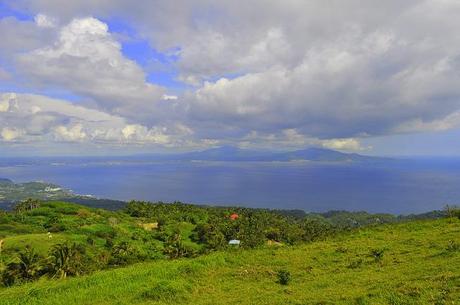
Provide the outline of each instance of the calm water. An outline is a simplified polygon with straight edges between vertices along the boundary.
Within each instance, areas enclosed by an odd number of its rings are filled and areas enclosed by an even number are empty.
[[[446,204],[460,204],[460,160],[416,160],[380,163],[376,164],[334,164],[297,162],[274,163],[252,162],[152,162],[144,160],[114,160],[110,161],[102,159],[19,160],[3,159],[0,163],[0,177],[9,178],[19,182],[41,180],[58,184],[71,189],[78,194],[90,194],[100,197],[125,200],[134,199],[172,201],[177,200],[190,203],[293,209],[303,209],[309,211],[324,211],[333,209],[362,210],[374,212],[413,213],[442,208]]]

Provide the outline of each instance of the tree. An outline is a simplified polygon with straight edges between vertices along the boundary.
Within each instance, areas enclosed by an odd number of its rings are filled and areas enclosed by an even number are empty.
[[[2,275],[2,283],[6,286],[10,286],[14,284],[19,282],[23,282],[32,281],[39,278],[42,275],[44,270],[43,265],[44,260],[42,256],[38,255],[30,246],[27,246],[24,251],[19,253],[18,261],[9,263],[4,271]]]
[[[128,242],[124,241],[114,245],[111,252],[111,256],[109,262],[109,264],[114,265],[125,265],[136,261],[137,259],[137,254],[135,250]]]
[[[189,257],[195,254],[193,250],[185,246],[183,242],[181,237],[180,232],[176,231],[166,240],[164,247],[163,253],[168,256],[168,257],[173,259],[183,257]]]
[[[20,202],[14,206],[13,210],[17,213],[22,213],[26,211],[30,211],[32,210],[40,207],[41,203],[40,201],[36,199],[29,198],[25,200]]]
[[[85,251],[83,247],[76,244],[71,244],[66,243],[62,244],[55,244],[51,250],[50,261],[50,272],[53,278],[55,277],[60,278],[65,278],[68,276],[79,275],[84,272],[84,253]]]
[[[203,244],[205,244],[208,249],[220,249],[226,245],[226,239],[223,233],[219,229],[217,225],[208,223],[203,224],[198,224],[194,231],[196,235],[195,240]]]

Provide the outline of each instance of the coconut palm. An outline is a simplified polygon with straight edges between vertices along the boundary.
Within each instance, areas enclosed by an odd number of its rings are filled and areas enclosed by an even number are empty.
[[[83,256],[83,249],[75,244],[71,244],[66,243],[62,244],[55,244],[51,250],[50,263],[50,270],[53,278],[65,278],[70,275],[80,275],[83,271],[83,264],[82,260]]]
[[[31,281],[36,279],[40,277],[43,273],[43,261],[44,263],[43,257],[37,254],[31,247],[27,246],[25,250],[19,254],[16,262],[12,262],[7,265],[2,275],[2,281],[7,287],[17,282],[22,282]]]

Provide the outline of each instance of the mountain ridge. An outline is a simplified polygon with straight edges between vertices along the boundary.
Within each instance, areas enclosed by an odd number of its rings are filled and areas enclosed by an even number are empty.
[[[382,157],[367,156],[355,153],[346,153],[334,150],[324,148],[314,147],[291,151],[276,151],[243,149],[233,146],[223,146],[204,150],[169,155],[165,154],[159,155],[148,155],[152,158],[165,161],[169,160],[184,161],[251,161],[255,162],[258,161],[265,162],[276,161],[280,162],[301,161],[336,162],[363,162],[393,160],[388,158]]]

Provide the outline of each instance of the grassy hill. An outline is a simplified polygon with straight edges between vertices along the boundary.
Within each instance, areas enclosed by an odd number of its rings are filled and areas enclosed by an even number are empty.
[[[9,288],[0,288],[0,304],[217,304],[460,304],[460,221],[456,218],[425,221],[415,221],[364,228],[307,244],[292,246],[268,246],[251,250],[235,249],[223,252],[216,252],[196,258],[173,260],[161,260],[115,269],[97,272],[87,276],[57,280],[41,279],[35,282]],[[279,270],[289,271],[292,279],[288,285],[278,283]]]

